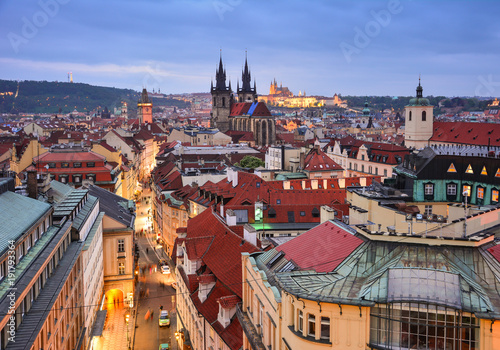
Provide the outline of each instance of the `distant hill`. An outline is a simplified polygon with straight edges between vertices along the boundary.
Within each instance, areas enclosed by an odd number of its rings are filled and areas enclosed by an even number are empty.
[[[20,81],[19,86],[17,81],[0,80],[0,113],[67,113],[72,112],[75,108],[80,112],[88,112],[98,108],[103,109],[106,107],[112,112],[114,107],[120,107],[122,101],[127,102],[129,111],[135,114],[136,106],[139,95],[136,91],[129,89],[121,89],[108,87],[94,86],[88,84],[78,83],[55,82],[39,81]]]

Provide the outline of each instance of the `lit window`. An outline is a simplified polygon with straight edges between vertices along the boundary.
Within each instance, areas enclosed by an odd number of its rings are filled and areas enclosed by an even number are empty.
[[[486,168],[484,165],[483,168],[481,172],[481,175],[488,175],[487,172]]]
[[[473,171],[471,165],[469,164],[466,170],[466,173],[471,174],[473,174]]]
[[[499,191],[497,190],[492,190],[492,202],[498,202],[499,200]]]
[[[465,196],[470,197],[471,195],[471,186],[469,185],[465,185],[464,184],[463,189],[462,193],[464,197]]]
[[[330,318],[326,317],[321,317],[321,339],[325,340],[330,341]]]
[[[457,172],[455,167],[453,163],[452,162],[447,171],[447,172],[451,173],[455,173]]]
[[[65,162],[63,162],[62,164],[61,162],[61,167],[64,168],[68,168],[69,167],[69,163]]]
[[[498,168],[496,173],[495,176],[496,177],[500,177],[500,168]]]
[[[315,315],[309,314],[308,321],[308,336],[315,337],[315,333],[316,325]]]
[[[483,199],[484,197],[484,188],[480,187],[478,187],[477,190],[477,198],[479,199]]]
[[[119,262],[118,267],[118,274],[120,275],[124,275],[125,273],[125,263],[123,262]]]

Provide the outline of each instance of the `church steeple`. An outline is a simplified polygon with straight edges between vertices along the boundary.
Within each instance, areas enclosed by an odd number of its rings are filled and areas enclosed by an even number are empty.
[[[247,59],[247,57],[245,57],[245,64],[244,69],[242,72],[242,91],[245,92],[251,92],[251,75],[249,71]]]
[[[254,82],[254,86],[252,89],[251,82],[251,74],[248,65],[247,57],[247,53],[245,53],[245,62],[244,67],[242,71],[242,85],[240,89],[239,85],[237,90],[239,102],[252,101],[252,102],[256,101],[257,97],[255,81]]]
[[[220,59],[218,68],[216,70],[216,83],[215,90],[220,91],[225,91],[229,89],[226,85],[226,72],[224,68],[222,60],[222,56],[220,54]]]
[[[421,79],[419,75],[419,84],[417,88],[416,89],[416,97],[419,98],[423,98],[423,89],[421,85]]]

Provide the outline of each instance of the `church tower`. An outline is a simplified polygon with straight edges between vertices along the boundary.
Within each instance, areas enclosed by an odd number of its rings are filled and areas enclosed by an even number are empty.
[[[245,57],[245,64],[244,68],[242,72],[242,87],[240,88],[238,83],[237,91],[238,97],[238,102],[256,102],[257,100],[256,86],[255,81],[252,89],[251,84],[251,75],[249,70],[247,61],[247,57]]]
[[[229,117],[232,98],[231,83],[226,87],[226,72],[223,66],[222,57],[220,57],[219,67],[216,70],[216,81],[215,88],[212,80],[211,89],[212,100],[211,123],[211,127],[218,128],[221,132],[225,132],[229,130]]]
[[[141,124],[148,123],[152,123],[152,103],[148,96],[148,94],[146,88],[143,88],[143,90],[137,106],[138,109],[137,114],[139,119],[139,123]]]
[[[416,98],[412,98],[409,103],[405,108],[405,146],[419,149],[429,145],[429,141],[433,134],[433,106],[429,105],[429,100],[423,97],[423,89],[420,83],[420,77],[419,80],[419,84],[416,90]]]

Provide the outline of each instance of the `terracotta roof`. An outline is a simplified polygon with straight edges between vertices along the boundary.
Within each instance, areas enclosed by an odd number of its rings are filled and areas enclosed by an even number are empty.
[[[216,282],[216,280],[215,275],[211,274],[206,274],[198,276],[198,279],[199,283],[203,284],[207,284]]]
[[[235,295],[231,295],[229,296],[225,296],[218,299],[218,301],[222,308],[229,309],[230,309],[236,306],[241,300],[240,298],[239,298]]]
[[[330,171],[343,171],[343,168],[329,157],[325,152],[318,148],[313,148],[307,155],[305,159],[305,165],[304,170],[309,171],[321,172]]]
[[[500,244],[497,244],[497,245],[490,248],[488,250],[499,263],[500,261]]]
[[[327,221],[291,240],[277,247],[276,250],[285,253],[285,259],[294,261],[294,264],[302,270],[314,270],[317,272],[331,272],[364,241],[356,237],[351,233],[345,230],[331,221]]]
[[[34,158],[34,161],[39,162],[90,162],[101,162],[105,161],[105,157],[96,153],[92,151],[88,151],[86,152],[48,152],[44,153],[39,156]]]
[[[218,279],[231,289],[234,293],[240,297],[242,296],[242,276],[241,271],[242,267],[241,258],[241,252],[247,252],[252,253],[260,250],[257,247],[245,240],[235,233],[219,218],[213,213],[212,209],[207,209],[188,221],[187,232],[187,238],[203,237],[212,236],[214,239],[203,256],[202,262],[207,265]]]
[[[219,309],[219,305],[218,300],[225,297],[234,297],[234,294],[219,281],[217,281],[216,285],[203,303],[202,304],[198,297],[198,293],[191,294],[191,298],[196,308],[211,325],[217,333],[231,349],[240,349],[243,344],[243,330],[236,315],[232,319],[230,324],[225,329],[217,320]]]
[[[500,146],[500,124],[486,123],[458,122],[434,122],[433,127],[434,128],[433,135],[430,140],[431,142],[442,142],[458,144],[463,144]]]
[[[248,115],[256,117],[270,117],[273,115],[269,111],[265,103],[263,102],[244,102],[240,103],[234,103],[231,105],[230,116],[239,116]]]
[[[194,238],[186,237],[185,243],[186,252],[190,260],[201,259],[207,250],[213,242],[213,236],[209,236],[207,237],[192,237]]]

